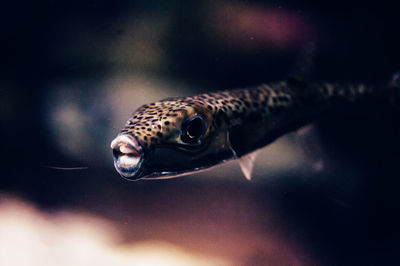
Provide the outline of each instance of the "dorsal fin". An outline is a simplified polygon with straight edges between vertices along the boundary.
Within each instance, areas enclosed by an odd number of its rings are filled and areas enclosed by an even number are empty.
[[[306,83],[311,79],[312,75],[314,72],[314,64],[316,53],[315,43],[308,43],[303,47],[294,63],[293,67],[288,79],[291,80],[299,80],[305,83]]]
[[[258,153],[257,149],[256,151],[254,151],[239,158],[239,164],[243,173],[247,180],[251,180],[252,173],[254,165],[255,159]]]

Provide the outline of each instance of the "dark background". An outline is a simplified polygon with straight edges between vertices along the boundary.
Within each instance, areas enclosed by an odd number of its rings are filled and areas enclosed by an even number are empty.
[[[55,84],[68,84],[72,80],[84,81],[78,90],[77,101],[99,94],[94,84],[101,84],[104,77],[120,73],[161,78],[182,87],[188,86],[193,93],[253,85],[287,78],[294,71],[305,50],[314,47],[308,79],[348,82],[386,82],[400,66],[399,7],[394,1],[372,2],[322,1],[318,3],[289,1],[112,1],[15,1],[0,8],[1,58],[0,84],[1,164],[0,192],[21,197],[47,211],[63,208],[83,210],[113,220],[129,241],[151,238],[160,238],[198,250],[219,254],[218,250],[229,241],[229,233],[237,234],[244,240],[249,231],[255,230],[255,235],[273,235],[284,242],[287,238],[301,248],[302,256],[297,258],[302,265],[310,261],[323,265],[394,265],[398,263],[399,211],[400,124],[398,107],[379,99],[342,109],[317,123],[328,169],[311,175],[295,171],[270,179],[267,173],[259,173],[252,183],[242,180],[187,177],[165,181],[129,182],[119,177],[113,168],[111,154],[106,164],[96,152],[101,144],[106,150],[111,139],[101,139],[101,130],[111,127],[115,136],[130,113],[115,122],[109,112],[96,113],[96,120],[90,127],[96,138],[86,149],[86,155],[74,156],[64,152],[55,143],[62,142],[46,120],[53,107],[64,103],[48,100]],[[285,251],[267,252],[261,244],[255,251],[238,258],[232,255],[236,248],[221,251],[224,256],[237,258],[241,264],[285,262]],[[270,16],[276,16],[284,22],[276,31],[259,32]],[[256,15],[265,14],[266,20],[256,18],[241,29],[234,21],[249,14]],[[149,218],[159,221],[158,228],[139,230]],[[75,171],[56,170],[46,166],[74,167],[82,165],[89,168]],[[277,228],[269,228],[270,213]],[[279,35],[279,30],[288,30],[287,37]],[[172,228],[167,234],[162,221]],[[89,109],[93,102],[87,101],[82,104]],[[138,212],[143,218],[137,220]]]

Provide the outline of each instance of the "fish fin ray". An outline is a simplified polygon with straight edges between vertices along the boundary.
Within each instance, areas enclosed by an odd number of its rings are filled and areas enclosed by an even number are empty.
[[[296,142],[300,145],[302,152],[307,161],[315,172],[319,172],[323,171],[325,165],[324,156],[324,151],[321,144],[321,141],[318,130],[313,124],[302,127],[295,132],[295,138]]]
[[[258,153],[258,151],[254,151],[239,158],[239,164],[243,174],[244,174],[245,178],[250,181],[251,179],[253,169],[255,160]]]
[[[290,75],[289,76],[289,81],[292,80],[303,83],[307,83],[311,79],[315,69],[315,67],[316,47],[314,43],[307,43],[301,50],[296,59]]]

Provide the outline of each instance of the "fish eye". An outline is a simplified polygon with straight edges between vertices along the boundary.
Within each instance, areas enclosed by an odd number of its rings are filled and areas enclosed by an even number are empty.
[[[206,124],[204,120],[201,116],[196,115],[191,117],[183,123],[182,129],[181,140],[186,143],[193,144],[197,143],[204,134],[206,130]]]

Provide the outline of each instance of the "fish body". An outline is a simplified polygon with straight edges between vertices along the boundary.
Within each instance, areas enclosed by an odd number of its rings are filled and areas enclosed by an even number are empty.
[[[376,94],[382,90],[377,87],[362,85],[343,85],[330,83],[308,84],[298,80],[281,82],[261,85],[256,87],[207,93],[188,97],[169,98],[145,105],[136,110],[123,129],[110,145],[113,150],[115,168],[124,177],[131,180],[146,179],[169,178],[201,171],[231,159],[239,159],[241,167],[246,177],[250,179],[252,165],[254,161],[254,151],[269,144],[279,137],[311,122],[323,113],[342,102],[351,103],[367,95]]]

